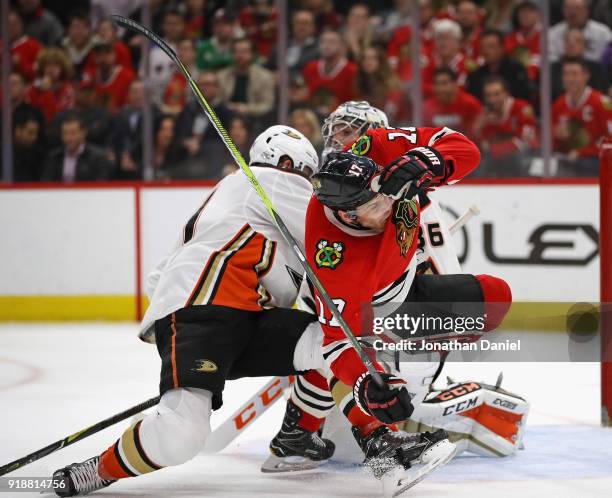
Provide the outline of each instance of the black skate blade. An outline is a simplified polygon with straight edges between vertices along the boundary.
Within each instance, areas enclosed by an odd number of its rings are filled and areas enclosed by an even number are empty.
[[[281,457],[271,454],[261,467],[261,472],[266,473],[288,473],[286,472],[297,473],[304,472],[319,468],[322,465],[328,461],[326,460],[316,461],[301,457]]]

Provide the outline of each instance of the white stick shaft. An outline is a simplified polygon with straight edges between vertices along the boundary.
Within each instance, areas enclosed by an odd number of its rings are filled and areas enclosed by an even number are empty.
[[[480,209],[475,205],[471,205],[465,213],[458,218],[451,226],[449,230],[451,234],[455,233],[468,222],[471,218],[480,214]]]

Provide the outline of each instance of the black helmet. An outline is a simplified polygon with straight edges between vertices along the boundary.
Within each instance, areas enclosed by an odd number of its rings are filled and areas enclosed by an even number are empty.
[[[348,152],[341,152],[337,153],[330,153],[327,157],[326,161],[320,169],[312,178],[315,195],[320,202],[329,208],[349,211],[363,204],[373,198],[376,194],[369,189],[370,181],[379,169],[378,165],[368,157],[361,156]]]

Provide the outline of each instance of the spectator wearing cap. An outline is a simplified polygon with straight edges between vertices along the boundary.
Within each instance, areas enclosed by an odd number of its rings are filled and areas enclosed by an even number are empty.
[[[363,56],[365,50],[371,46],[374,36],[374,31],[370,19],[370,9],[368,5],[364,3],[355,3],[350,8],[348,12],[343,32],[344,39],[347,45],[349,58],[355,61],[359,61]]]
[[[165,53],[161,48],[154,46],[149,53],[149,72],[147,78],[147,83],[150,89],[150,96],[156,104],[161,105],[163,98],[164,92],[169,81],[176,69],[176,65]],[[164,13],[162,18],[161,29],[164,39],[172,49],[176,50],[178,42],[185,38],[185,20],[182,14],[176,10],[169,10]],[[144,61],[142,61],[140,71],[141,76],[145,75]]]
[[[537,82],[539,77],[540,53],[540,38],[542,29],[540,12],[537,6],[534,2],[528,0],[522,2],[516,6],[513,16],[515,28],[512,32],[505,37],[505,51],[510,57],[524,66],[527,72],[529,79],[533,82]]]
[[[433,79],[433,95],[423,103],[423,118],[425,126],[440,127],[447,127],[461,132],[470,137],[474,137],[474,124],[477,118],[482,112],[482,106],[477,99],[458,86],[456,74],[450,68],[442,67],[435,71]]]
[[[57,112],[71,108],[74,103],[74,89],[72,84],[73,68],[66,54],[60,49],[56,47],[42,49],[37,59],[37,77],[27,90],[25,100],[35,107],[39,108],[43,114],[48,123]]]
[[[481,23],[484,17],[482,11],[473,0],[462,0],[457,4],[456,11],[456,20],[461,27],[462,35],[462,53],[470,60],[477,61],[479,57],[479,52],[480,38],[482,31]]]
[[[78,112],[88,132],[87,137],[89,142],[100,147],[107,147],[109,144],[112,120],[112,116],[106,108],[99,105],[94,83],[90,81],[81,81],[75,92],[75,100],[73,109],[59,112],[55,115],[51,122],[47,132],[47,140],[48,146],[55,147],[61,144],[61,130],[62,124],[67,117],[71,117],[74,112]]]
[[[79,181],[90,181],[109,180],[112,166],[103,150],[86,142],[87,131],[82,119],[77,113],[73,113],[64,119],[61,128],[61,135],[62,145],[49,153],[42,176],[42,181],[60,181],[68,183]]]
[[[348,60],[346,56],[346,46],[340,34],[334,31],[324,31],[319,38],[319,48],[320,58],[310,62],[304,67],[303,75],[309,91],[309,97],[313,102],[320,114],[328,114],[342,102],[353,100],[355,96],[354,82],[358,69],[356,64]]]
[[[126,102],[130,83],[135,77],[134,72],[117,64],[115,52],[111,44],[104,42],[98,42],[93,49],[94,64],[96,69],[95,72],[87,73],[83,76],[83,81],[92,84],[95,89],[96,94],[102,105],[112,113],[116,113]]]
[[[45,160],[45,152],[44,147],[40,144],[39,137],[41,131],[39,122],[33,114],[22,114],[13,124],[13,181],[18,182],[34,182],[40,179],[42,167]]]
[[[611,99],[589,86],[589,67],[583,59],[575,58],[567,58],[562,65],[562,80],[565,93],[554,102],[552,109],[552,126],[555,148],[561,155],[559,162],[559,175],[594,176],[598,174],[598,161],[599,150],[602,139],[612,131],[612,103]]]
[[[235,19],[224,9],[218,9],[213,16],[212,27],[213,36],[200,44],[197,51],[197,65],[200,70],[212,70],[221,69],[231,65],[233,61],[232,54],[232,43],[235,37]]]
[[[254,118],[259,118],[272,111],[275,94],[275,83],[273,73],[266,69],[254,63],[254,53],[251,40],[246,37],[233,41],[233,56],[234,62],[232,66],[219,71],[218,76],[224,100],[231,111]]]
[[[133,71],[134,67],[130,51],[126,44],[121,41],[117,36],[117,26],[109,19],[102,19],[98,25],[96,36],[99,42],[111,44],[115,53],[116,64]],[[93,55],[90,54],[86,64],[85,71],[91,73],[96,71]]]
[[[524,176],[528,173],[533,151],[538,145],[535,116],[533,109],[527,101],[512,97],[505,81],[499,76],[492,75],[485,80],[483,86],[484,108],[474,125],[474,132],[479,141],[482,154],[482,161],[478,171],[481,176],[503,177]]]
[[[565,43],[565,35],[568,29],[573,28],[579,29],[583,32],[586,42],[587,49],[585,53],[585,59],[593,61],[599,61],[607,45],[612,39],[612,32],[608,26],[589,18],[589,4],[588,0],[564,0],[563,7],[563,13],[564,21],[555,25],[550,29],[548,34],[549,38],[550,56],[551,61],[559,60],[563,55]]]
[[[58,45],[61,41],[64,29],[58,18],[48,10],[42,7],[41,0],[19,0],[18,5],[25,27],[26,34],[36,39],[42,44],[46,46]]]
[[[316,37],[315,39],[316,30],[314,14],[307,10],[298,10],[293,13],[291,20],[291,37],[288,42],[286,62],[291,77],[301,74],[305,65],[312,60],[318,58],[318,45]],[[276,48],[273,48],[267,63],[266,67],[271,70],[277,70],[277,59]]]
[[[239,17],[240,26],[244,30],[245,36],[249,37],[252,41],[256,52],[266,61],[273,47],[277,41],[277,35],[278,13],[271,0],[255,0],[240,10]]]
[[[604,93],[607,91],[611,83],[603,65],[598,62],[586,60],[585,56],[587,48],[583,31],[576,28],[569,28],[565,34],[565,48],[564,53],[560,61],[554,62],[551,66],[551,78],[552,94],[553,100],[557,98],[564,93],[564,88],[562,74],[563,63],[567,60],[583,59],[585,64],[588,68],[589,76],[588,85],[592,88]]]
[[[187,85],[187,81],[181,71],[177,68],[169,81],[164,93],[162,111],[166,114],[177,115],[183,108],[188,100],[192,98],[192,94]],[[177,43],[177,54],[194,79],[196,81],[200,73],[195,63],[196,59],[196,51],[194,39],[186,38]]]
[[[501,32],[493,30],[486,30],[481,37],[481,47],[480,52],[483,60],[483,64],[469,75],[466,86],[466,90],[483,102],[483,91],[484,81],[490,76],[499,76],[505,81],[511,95],[520,99],[529,100],[530,96],[530,91],[529,82],[526,71],[523,65],[507,56],[504,49],[504,36]]]
[[[43,47],[36,39],[24,33],[24,26],[21,17],[17,11],[11,10],[8,15],[8,37],[11,45],[10,50],[13,68],[23,76],[27,82],[34,80],[35,75],[35,63],[38,55]]]
[[[410,104],[405,97],[405,92],[402,91],[399,78],[393,71],[388,62],[383,49],[374,46],[366,49],[358,65],[358,73],[355,81],[357,98],[368,102],[386,113],[390,122],[396,124],[409,116]]]
[[[66,36],[62,42],[62,45],[72,64],[75,71],[75,79],[81,79],[84,68],[94,44],[94,40],[92,35],[90,19],[87,14],[80,12],[71,15],[68,22],[68,26]]]
[[[437,21],[434,25],[434,39],[433,50],[430,57],[426,58],[423,68],[423,89],[425,97],[431,96],[433,89],[433,75],[436,69],[440,67],[449,67],[457,74],[458,82],[460,86],[464,85],[469,73],[475,68],[476,62],[468,58],[461,52],[462,34],[461,28],[457,22],[449,19],[444,19]]]

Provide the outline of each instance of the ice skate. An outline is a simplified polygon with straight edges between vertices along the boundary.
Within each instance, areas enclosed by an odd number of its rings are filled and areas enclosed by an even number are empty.
[[[97,456],[80,463],[75,463],[55,471],[53,474],[53,480],[59,483],[54,489],[57,496],[66,497],[85,495],[108,486],[116,481],[113,480],[106,480],[99,477],[98,470],[98,465],[99,457]]]

